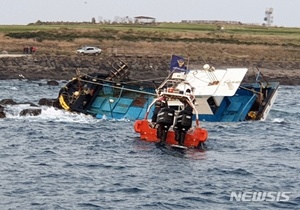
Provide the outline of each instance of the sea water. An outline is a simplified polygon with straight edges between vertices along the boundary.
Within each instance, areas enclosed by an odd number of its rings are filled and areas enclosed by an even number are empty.
[[[209,132],[206,151],[188,150],[184,152],[158,146],[153,143],[141,141],[133,129],[133,121],[119,120],[103,120],[80,114],[74,114],[48,107],[42,107],[42,113],[38,116],[18,116],[21,110],[29,107],[29,102],[37,104],[40,98],[57,98],[60,86],[48,86],[45,81],[7,80],[0,83],[0,99],[10,98],[23,105],[6,106],[6,118],[0,120],[0,209],[275,209],[279,208],[292,209],[300,209],[300,145],[299,141],[300,131],[300,87],[280,86],[278,97],[266,121],[230,123],[201,123]]]

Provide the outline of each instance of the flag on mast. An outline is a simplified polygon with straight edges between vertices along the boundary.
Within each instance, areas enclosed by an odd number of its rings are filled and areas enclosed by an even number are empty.
[[[170,66],[171,73],[172,72],[187,72],[187,66],[185,60],[182,56],[172,55]]]

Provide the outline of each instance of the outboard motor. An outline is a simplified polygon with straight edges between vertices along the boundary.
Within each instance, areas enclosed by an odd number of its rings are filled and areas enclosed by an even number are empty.
[[[174,119],[174,113],[175,113],[174,109],[166,107],[164,108],[163,108],[158,112],[157,119],[158,128],[157,129],[157,136],[161,141],[161,143],[164,143],[166,141],[167,135],[169,128],[173,125]]]
[[[185,107],[185,109],[179,112],[174,126],[175,135],[175,139],[178,143],[180,145],[184,145],[184,142],[187,131],[191,128],[192,124],[192,116],[193,114],[192,109],[189,105]]]

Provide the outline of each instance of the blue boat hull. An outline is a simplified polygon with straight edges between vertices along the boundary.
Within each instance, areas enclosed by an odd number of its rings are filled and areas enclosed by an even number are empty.
[[[155,89],[153,85],[136,84],[122,83],[116,81],[108,82],[103,81],[102,77],[98,76],[99,82],[96,83],[91,80],[84,79],[78,80],[73,80],[66,85],[60,92],[59,97],[59,101],[62,107],[67,110],[91,115],[100,119],[120,119],[135,120],[145,118],[146,113],[149,106],[153,101],[156,96]],[[276,97],[279,83],[269,83],[265,88],[257,83],[241,85],[233,96],[225,96],[218,105],[209,103],[212,114],[199,114],[198,117],[201,121],[218,122],[236,122],[248,120],[259,120],[265,118],[270,108]],[[260,94],[264,95],[263,103],[258,103]],[[149,120],[152,116],[154,107],[151,107],[148,118]]]
[[[264,107],[260,107],[257,101],[258,96],[256,93],[260,91],[260,86],[256,83],[251,84],[245,84],[237,90],[236,94],[232,96],[228,96],[224,97],[220,106],[216,108],[212,108],[214,115],[199,114],[198,116],[201,121],[218,122],[236,122],[250,120],[256,120],[249,117],[249,113],[252,111],[256,111],[264,115]],[[266,98],[263,104],[269,104],[271,100],[274,96],[278,89],[280,83],[274,82],[275,83],[270,83],[269,87],[265,89],[268,93]]]
[[[93,115],[97,118],[102,119],[102,118],[109,119],[126,119],[130,120],[143,119],[145,116],[148,107],[155,97],[151,95],[135,96],[119,97],[115,97],[112,95],[98,95],[95,100],[87,111],[89,114]]]

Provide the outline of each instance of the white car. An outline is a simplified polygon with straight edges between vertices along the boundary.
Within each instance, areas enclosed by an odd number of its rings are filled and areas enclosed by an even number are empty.
[[[86,46],[82,48],[77,50],[77,54],[84,55],[97,55],[101,54],[102,50],[96,47],[95,47]]]

